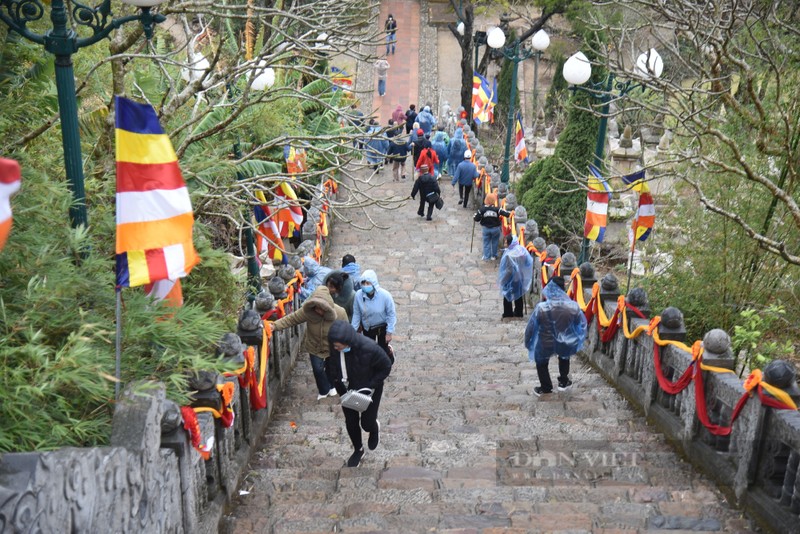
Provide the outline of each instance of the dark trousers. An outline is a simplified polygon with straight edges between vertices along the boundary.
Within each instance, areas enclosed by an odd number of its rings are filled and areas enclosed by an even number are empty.
[[[472,189],[471,185],[466,186],[459,184],[459,196],[463,201],[463,206],[468,208],[468,200]]]
[[[343,407],[342,410],[344,414],[347,431],[354,449],[359,451],[363,446],[361,429],[369,433],[377,429],[376,422],[383,389],[383,383],[375,389],[372,398],[372,402],[364,412],[360,413],[358,411]]]
[[[428,202],[426,196],[422,196],[422,194],[420,191],[420,203],[418,213],[419,216],[423,216],[424,212],[425,204],[428,203],[427,214],[427,219],[431,219],[434,207],[434,203]]]
[[[377,342],[377,343],[389,356],[390,350],[389,352],[388,344],[386,340],[387,327],[386,323],[372,328],[368,330],[361,328],[363,329],[362,333],[364,336]]]
[[[549,360],[544,363],[537,363],[536,368],[541,387],[544,392],[550,392],[553,390],[553,386],[549,372]],[[566,382],[568,378],[570,366],[570,362],[569,358],[564,358],[558,357],[559,375],[558,380],[562,383]]]
[[[504,308],[503,311],[503,317],[523,317],[523,296],[513,301],[510,301],[504,298],[503,303]],[[511,310],[513,305],[513,311]]]
[[[327,376],[325,370],[325,366],[324,359],[314,354],[309,354],[311,365],[319,395],[325,395],[332,389],[333,389]]]

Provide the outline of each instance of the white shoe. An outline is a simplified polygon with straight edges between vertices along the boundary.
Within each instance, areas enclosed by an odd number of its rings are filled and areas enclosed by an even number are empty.
[[[317,401],[319,401],[326,398],[329,395],[325,394],[318,394],[317,397]]]
[[[338,396],[338,393],[335,388],[333,388],[328,392],[327,396],[330,397],[334,397]]]

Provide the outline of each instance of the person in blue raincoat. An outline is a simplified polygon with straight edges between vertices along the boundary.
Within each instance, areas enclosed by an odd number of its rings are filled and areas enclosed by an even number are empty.
[[[381,128],[374,119],[372,119],[367,133],[369,137],[366,138],[366,155],[368,164],[372,166],[374,171],[382,168],[388,149],[388,140],[385,135],[381,132]]]
[[[348,274],[353,283],[354,291],[358,291],[361,286],[361,269],[355,258],[352,254],[345,254],[342,259],[342,271]]]
[[[504,300],[503,318],[516,317],[523,317],[523,296],[530,291],[533,277],[533,260],[529,252],[520,245],[517,236],[507,235],[506,240],[507,247],[501,259],[498,274],[498,285]]]
[[[562,277],[554,276],[542,290],[543,301],[536,305],[527,325],[524,338],[525,345],[529,352],[529,360],[535,362],[540,385],[533,389],[535,396],[552,393],[553,387],[548,368],[550,356],[557,355],[559,366],[558,391],[566,391],[573,385],[569,377],[570,357],[582,348],[586,337],[587,327],[586,317],[578,304],[570,299],[565,292],[565,283]]]
[[[463,137],[463,130],[459,126],[455,131],[451,140],[449,149],[448,166],[448,172],[451,176],[455,174],[456,168],[463,160],[464,153],[467,149],[466,143]]]
[[[432,137],[431,140],[432,147],[437,154],[440,163],[435,164],[435,176],[439,176],[446,168],[449,152],[449,139],[442,126],[438,126],[435,133]]]
[[[432,115],[431,110],[429,106],[425,106],[421,112],[417,116],[416,120],[419,124],[419,127],[423,130],[425,134],[430,134],[433,128],[437,122],[436,118]]]
[[[315,291],[317,287],[323,284],[326,277],[331,271],[329,267],[320,266],[319,263],[310,256],[306,256],[303,262],[303,269],[304,277],[303,284],[300,290],[299,295],[300,303],[304,302]]]

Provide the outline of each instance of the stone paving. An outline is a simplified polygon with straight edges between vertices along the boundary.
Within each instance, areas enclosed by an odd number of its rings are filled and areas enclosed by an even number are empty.
[[[502,301],[496,286],[497,262],[482,262],[480,227],[476,228],[471,252],[472,211],[458,206],[447,176],[441,183],[445,205],[429,223],[416,215],[417,201],[410,201],[393,209],[374,207],[344,214],[359,227],[379,226],[366,232],[338,221],[334,226],[328,264],[337,267],[343,254],[353,253],[363,269],[375,269],[381,285],[394,295],[399,320],[393,345],[398,359],[385,387],[379,418],[382,424],[381,445],[352,470],[343,466],[351,450],[337,398],[318,401],[309,362],[302,356],[292,373],[284,399],[276,411],[247,470],[234,507],[219,529],[227,534],[344,532],[549,533],[628,532],[751,531],[750,522],[734,509],[710,481],[694,472],[617,392],[578,358],[572,360],[573,390],[540,398],[531,395],[537,376],[522,344],[525,320],[501,321]],[[384,125],[395,106],[415,102],[416,88],[413,83],[395,84],[391,74],[411,73],[411,63],[424,60],[408,51],[435,48],[435,37],[426,38],[425,5],[409,0],[382,2],[379,23],[392,11],[401,28],[397,55],[391,56],[387,97],[372,97]],[[411,180],[394,183],[386,170],[369,178],[373,194],[385,198],[403,198],[411,192]],[[420,80],[420,96],[443,81]]]
[[[345,253],[353,253],[363,269],[375,269],[381,284],[394,295],[398,310],[398,325],[394,343],[399,358],[386,385],[380,416],[382,427],[381,444],[354,470],[342,466],[351,451],[337,399],[317,400],[309,362],[301,358],[243,482],[236,506],[224,522],[223,530],[230,533],[391,532],[610,532],[639,530],[672,532],[705,530],[747,533],[750,523],[731,507],[711,482],[697,474],[626,403],[623,398],[577,358],[573,359],[573,390],[541,398],[531,395],[536,376],[522,343],[525,320],[501,321],[502,303],[495,282],[497,262],[481,262],[479,228],[470,254],[472,211],[457,206],[450,183],[443,183],[445,206],[430,223],[416,216],[416,201],[392,210],[369,208],[368,215],[382,228],[364,232],[340,223],[334,227],[328,264],[335,265]],[[412,184],[391,182],[387,170],[370,178],[379,195],[406,196]],[[366,224],[366,215],[351,213],[357,224]]]

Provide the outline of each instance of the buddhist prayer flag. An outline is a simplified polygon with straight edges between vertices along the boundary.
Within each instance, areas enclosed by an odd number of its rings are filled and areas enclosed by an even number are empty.
[[[117,287],[132,287],[155,283],[160,280],[176,280],[187,275],[199,261],[192,242],[193,213],[188,191],[183,179],[172,144],[160,125],[154,109],[147,104],[142,104],[116,96],[116,149],[117,171],[116,215],[117,225],[116,251],[117,255]]]
[[[276,260],[283,260],[283,253],[282,242],[279,229],[272,211],[268,205],[264,193],[257,190],[255,194],[261,204],[254,206],[254,214],[256,221],[258,232],[256,236],[256,248],[259,255],[267,250],[269,258]]]
[[[608,205],[612,191],[606,180],[602,176],[600,172],[592,165],[589,166],[591,174],[588,180],[587,206],[585,220],[584,234],[587,239],[599,242],[603,241],[605,229],[607,224],[607,215]]]
[[[515,158],[516,162],[528,161],[528,154],[524,137],[524,130],[522,124],[522,118],[520,113],[517,113],[515,124]]]
[[[303,213],[297,196],[291,184],[285,181],[279,183],[273,191],[275,199],[275,207],[276,213],[275,217],[279,226],[281,237],[291,237],[295,229],[301,225],[303,221]]]
[[[474,72],[473,81],[473,94],[472,98],[473,116],[474,121],[478,124],[485,122],[493,122],[494,108],[497,102],[497,82],[496,77],[493,84],[490,88],[489,82],[477,72]]]
[[[650,193],[644,192],[639,195],[639,202],[637,212],[632,224],[633,236],[634,240],[642,241],[646,240],[650,233],[655,221],[655,212],[653,199]]]
[[[11,196],[19,190],[21,183],[21,174],[20,167],[17,161],[9,159],[0,158],[0,250],[4,249],[12,224],[12,214],[10,200]]]
[[[156,302],[163,301],[163,305],[171,307],[181,307],[183,304],[182,288],[180,279],[171,280],[167,279],[162,279],[150,284],[145,285],[146,294]]]
[[[294,147],[288,144],[284,148],[284,157],[287,163],[287,172],[291,175],[293,175],[307,171],[306,156],[305,148],[299,147]]]
[[[633,186],[630,188],[634,191],[641,193],[650,193],[649,187],[645,180],[645,171],[646,170],[642,169],[629,175],[623,175],[621,178],[624,183]]]

